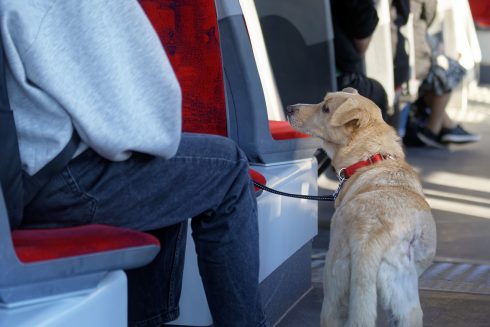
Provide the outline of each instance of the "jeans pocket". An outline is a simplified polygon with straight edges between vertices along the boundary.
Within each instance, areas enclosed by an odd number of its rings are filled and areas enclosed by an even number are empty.
[[[65,168],[62,172],[52,178],[47,185],[44,186],[28,206],[24,210],[24,215],[23,226],[31,228],[41,228],[66,227],[93,223],[93,218],[97,208],[97,200],[82,190],[68,168]]]

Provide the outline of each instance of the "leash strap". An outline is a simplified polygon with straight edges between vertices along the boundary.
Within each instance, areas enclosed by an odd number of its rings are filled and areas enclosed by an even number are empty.
[[[263,190],[274,194],[288,197],[306,199],[310,200],[323,201],[331,201],[329,202],[335,201],[346,179],[342,177],[339,177],[339,184],[337,189],[332,195],[322,196],[312,196],[299,194],[295,194],[279,191],[268,187],[255,181],[253,181],[254,185],[259,188]]]
[[[255,181],[253,181],[254,185],[259,188],[268,192],[279,195],[289,197],[297,198],[320,201],[335,201],[337,197],[340,192],[345,181],[354,174],[355,174],[358,169],[375,163],[383,160],[388,158],[393,159],[395,158],[390,155],[386,155],[384,156],[378,153],[365,160],[357,163],[348,167],[340,169],[338,174],[339,184],[336,190],[332,195],[322,196],[313,196],[297,194],[293,194],[280,191],[270,188],[266,186]]]

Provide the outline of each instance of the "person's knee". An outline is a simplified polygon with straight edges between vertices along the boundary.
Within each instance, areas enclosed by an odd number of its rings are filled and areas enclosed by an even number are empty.
[[[216,180],[222,180],[223,185],[230,183],[229,187],[236,188],[236,187],[241,188],[248,187],[250,183],[249,168],[248,160],[246,155],[234,141],[225,137],[213,135],[200,135],[201,138],[194,146],[199,153],[199,157],[206,162],[214,162],[214,164],[208,166],[209,168],[208,173],[216,176]]]
[[[248,159],[246,155],[242,149],[232,140],[224,137],[220,137],[216,144],[220,149],[222,155],[228,160],[232,162],[232,164],[222,168],[229,170],[227,171],[223,170],[222,173],[231,177],[234,181],[233,183],[235,188],[242,189],[248,188],[253,189],[253,188],[249,171],[249,164]]]
[[[220,144],[218,145],[226,156],[232,160],[248,163],[248,160],[243,150],[232,140],[228,138],[224,137],[220,137],[219,140],[220,140]]]

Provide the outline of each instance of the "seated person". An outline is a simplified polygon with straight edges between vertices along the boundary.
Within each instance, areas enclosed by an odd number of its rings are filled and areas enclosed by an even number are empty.
[[[430,147],[443,148],[449,143],[465,143],[474,142],[480,139],[479,135],[467,132],[463,127],[452,120],[445,111],[449,102],[452,90],[459,84],[464,75],[464,68],[456,61],[445,56],[439,49],[438,41],[427,33],[428,28],[435,18],[437,4],[437,0],[411,0],[410,5],[414,20],[414,33],[416,78],[422,81],[419,90],[418,99],[415,104],[420,115],[425,115],[424,110],[428,108],[428,117],[422,117],[422,125],[416,133],[419,140]]]
[[[59,174],[55,175],[25,207],[22,228],[62,227],[93,223],[119,226],[144,231],[158,230],[184,222],[191,217],[200,273],[215,326],[268,326],[260,304],[258,286],[259,261],[257,209],[255,195],[249,175],[247,158],[234,142],[225,137],[181,133],[181,91],[174,72],[154,30],[137,1],[62,1],[41,0],[37,1],[4,1],[0,3],[1,34],[8,67],[6,77],[9,96],[17,127],[21,159],[25,171],[32,175],[41,169],[61,151],[75,132],[80,136],[81,142],[73,159]],[[140,312],[130,311],[131,326],[157,326],[178,316],[178,297],[182,274],[177,272],[165,283],[147,284],[140,297],[130,299],[130,303],[142,303]],[[163,249],[152,268],[154,276],[162,275],[174,256]]]
[[[377,81],[366,76],[364,68],[364,55],[369,45],[373,33],[379,20],[377,14],[375,6],[373,1],[357,0],[331,0],[331,6],[334,32],[335,60],[337,68],[337,79],[338,89],[349,87],[357,89],[360,94],[370,99],[380,107],[384,119],[387,120],[387,112],[388,106],[387,99],[387,95],[382,85]]]

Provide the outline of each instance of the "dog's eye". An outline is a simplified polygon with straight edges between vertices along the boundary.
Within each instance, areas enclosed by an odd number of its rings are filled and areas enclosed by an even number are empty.
[[[330,111],[329,107],[328,106],[324,104],[322,107],[322,112],[325,113],[329,113]]]

